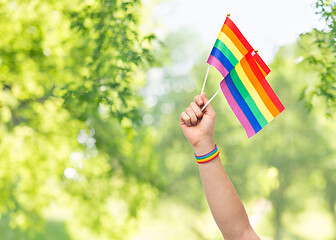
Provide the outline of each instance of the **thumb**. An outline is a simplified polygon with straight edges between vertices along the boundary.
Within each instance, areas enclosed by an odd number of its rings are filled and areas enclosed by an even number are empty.
[[[214,117],[216,116],[216,114],[212,106],[210,105],[212,104],[208,104],[206,108],[204,110],[204,114],[207,115]],[[208,100],[205,93],[201,93],[203,94],[201,96],[204,103],[205,105],[208,101]]]

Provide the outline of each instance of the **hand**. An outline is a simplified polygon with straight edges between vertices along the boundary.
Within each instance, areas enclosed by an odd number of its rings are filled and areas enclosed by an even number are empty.
[[[210,104],[205,108],[204,113],[200,110],[208,101],[204,92],[202,95],[198,95],[194,97],[195,102],[192,102],[185,112],[182,112],[180,119],[180,126],[185,136],[192,145],[193,148],[196,155],[202,155],[207,153],[214,149],[215,145],[214,140],[214,134],[216,113],[215,112]]]

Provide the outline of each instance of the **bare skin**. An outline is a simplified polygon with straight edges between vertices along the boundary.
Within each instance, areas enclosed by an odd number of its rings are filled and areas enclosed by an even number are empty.
[[[217,158],[207,163],[202,164],[198,164],[200,174],[203,186],[208,203],[213,216],[225,240],[261,240],[251,227],[247,214],[243,205],[221,162],[219,155]],[[185,136],[191,144],[196,155],[204,155],[215,148],[214,134],[216,114],[210,103],[202,113],[201,107],[208,101],[204,92],[201,97],[200,95],[195,96],[194,100],[184,113],[183,111],[180,118],[180,126]]]

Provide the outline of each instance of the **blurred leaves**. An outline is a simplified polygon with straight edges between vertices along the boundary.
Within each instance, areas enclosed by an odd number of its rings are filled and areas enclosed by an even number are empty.
[[[310,44],[302,46],[304,59],[310,66],[313,69],[319,74],[319,81],[315,83],[311,89],[307,90],[307,88],[303,89],[303,95],[308,104],[309,108],[314,106],[313,101],[314,97],[318,97],[323,98],[326,106],[326,111],[327,115],[335,115],[332,113],[336,108],[336,35],[336,2],[328,0],[317,0],[316,5],[317,13],[326,24],[326,28],[321,30],[315,29],[313,31],[301,35],[302,40]]]
[[[143,143],[135,133],[142,120],[139,110],[142,100],[136,90],[145,84],[144,70],[148,68],[154,60],[151,51],[155,35],[139,32],[141,5],[139,0],[103,0],[96,1],[0,1],[0,29],[2,38],[0,42],[0,133],[2,137],[0,141],[0,216],[7,220],[10,227],[19,229],[32,238],[41,230],[44,222],[44,211],[49,208],[51,203],[67,206],[72,220],[86,227],[94,234],[113,239],[120,239],[130,231],[126,226],[137,216],[138,209],[151,197],[150,192],[154,193],[163,185],[160,175],[155,173],[157,163],[155,153],[151,152],[150,138],[146,146],[142,148]],[[125,218],[119,218],[118,214],[108,210],[112,204],[118,206],[126,203]],[[117,203],[111,203],[112,196]],[[110,228],[114,225],[120,227]]]

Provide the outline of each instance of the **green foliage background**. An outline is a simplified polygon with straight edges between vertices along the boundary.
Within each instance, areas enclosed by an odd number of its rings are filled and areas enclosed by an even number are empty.
[[[171,33],[161,42],[150,32],[140,31],[145,9],[140,0],[62,1],[16,1],[0,0],[0,239],[222,239],[209,212],[190,146],[181,133],[178,124],[178,117],[201,87],[206,67],[203,61],[208,53],[200,51],[196,57],[194,49],[204,49],[193,32],[183,29]],[[223,163],[246,207],[252,222],[262,239],[336,239],[336,148],[334,116],[335,60],[335,2],[319,0],[316,5],[318,12],[327,22],[327,29],[303,34],[296,43],[282,47],[270,65],[272,71],[268,79],[287,109],[265,129],[249,140],[222,96],[216,98],[213,103],[218,116],[215,135]],[[206,91],[210,94],[218,89],[219,73],[211,71]],[[199,59],[190,69],[181,71],[181,66]]]

